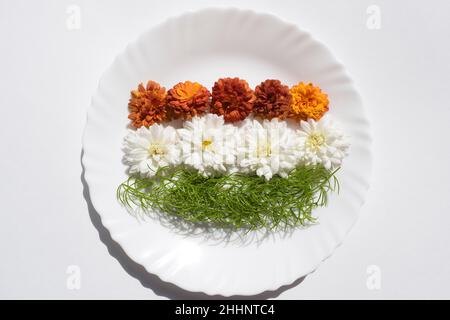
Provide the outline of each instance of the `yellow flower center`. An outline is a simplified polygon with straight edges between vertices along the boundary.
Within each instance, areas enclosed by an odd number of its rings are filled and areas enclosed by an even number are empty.
[[[158,143],[152,143],[149,148],[148,150],[149,154],[153,156],[154,155],[161,155],[165,154],[164,148]]]
[[[208,149],[209,147],[213,142],[211,139],[205,139],[207,140],[203,140],[202,143],[202,150],[204,151]]]
[[[259,144],[257,150],[257,156],[258,158],[265,157],[270,157],[272,152],[271,147],[270,141],[267,141],[267,142],[263,144]]]
[[[309,135],[307,139],[307,145],[311,148],[317,149],[321,147],[325,142],[325,138],[323,134],[319,133],[313,133]]]

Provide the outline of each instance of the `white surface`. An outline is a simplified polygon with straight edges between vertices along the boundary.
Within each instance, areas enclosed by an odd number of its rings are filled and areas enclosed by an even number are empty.
[[[360,98],[344,69],[325,47],[299,28],[274,16],[248,10],[226,9],[205,9],[175,17],[145,32],[117,57],[102,77],[88,113],[87,125],[83,138],[83,165],[92,203],[112,237],[132,259],[160,278],[187,290],[230,296],[238,294],[253,295],[287,285],[315,270],[324,259],[328,258],[342,242],[356,221],[368,187],[371,168],[371,143],[368,120]],[[351,144],[350,153],[338,174],[341,192],[330,196],[329,206],[314,211],[319,217],[319,223],[307,228],[269,234],[261,231],[244,234],[211,231],[207,232],[168,222],[163,219],[147,219],[143,222],[128,214],[117,200],[115,190],[119,184],[127,179],[127,167],[123,163],[122,143],[129,123],[126,105],[131,89],[150,77],[168,88],[185,79],[195,80],[211,88],[215,80],[225,76],[238,76],[248,81],[252,88],[266,78],[282,79],[288,85],[295,85],[300,79],[313,82],[326,92],[332,102],[329,114],[343,129]]]
[[[115,56],[128,42],[150,26],[182,11],[222,3],[271,12],[298,24],[328,46],[349,72],[362,94],[372,125],[374,160],[373,180],[360,219],[341,248],[314,273],[298,285],[286,290],[259,296],[293,299],[315,298],[450,298],[449,249],[450,198],[449,145],[445,138],[450,134],[448,92],[450,79],[449,48],[450,27],[447,16],[450,6],[449,1],[310,1],[127,1],[4,1],[0,1],[0,18],[2,46],[0,65],[1,104],[3,121],[0,131],[2,150],[1,222],[0,227],[0,298],[160,298],[199,297],[162,283],[152,276],[142,277],[140,268],[123,258],[119,250],[111,245],[111,254],[120,259],[121,264],[109,254],[94,225],[99,225],[94,212],[89,215],[80,178],[81,136],[91,95],[95,92],[98,79]],[[66,7],[76,2],[81,8],[81,30],[66,30]],[[381,30],[368,30],[366,8],[374,3],[381,8]],[[81,269],[81,289],[67,290],[67,267],[75,264]],[[381,289],[369,290],[366,284],[369,265],[377,265],[381,272]],[[143,285],[134,276],[142,279]]]

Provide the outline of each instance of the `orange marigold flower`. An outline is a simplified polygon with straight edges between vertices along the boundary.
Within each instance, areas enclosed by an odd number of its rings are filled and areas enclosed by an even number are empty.
[[[253,111],[253,104],[256,98],[252,89],[251,89],[246,81],[238,78],[223,78],[216,81],[212,90],[212,99],[211,112],[219,115],[223,115],[226,122],[234,122],[243,120]]]
[[[153,81],[148,81],[146,87],[141,83],[136,90],[131,91],[131,97],[128,106],[130,113],[128,117],[131,121],[132,126],[139,128],[143,126],[148,127],[156,123],[161,123],[167,119],[167,113],[165,105],[166,94],[166,90],[157,83]]]
[[[290,107],[289,117],[294,118],[301,120],[313,119],[317,121],[329,110],[328,106],[329,102],[327,94],[323,93],[319,87],[315,87],[312,83],[306,84],[302,82],[294,86],[289,90],[292,96],[291,109]]]
[[[253,112],[258,116],[264,119],[271,119],[276,117],[280,119],[285,119],[289,111],[291,100],[291,95],[288,86],[284,85],[278,80],[266,80],[259,85],[255,89],[256,100],[254,104],[254,108]]]
[[[185,120],[190,120],[194,116],[200,115],[206,112],[210,105],[210,100],[211,94],[207,88],[196,82],[187,81],[185,82],[180,82],[167,92],[167,100],[172,118],[182,118]]]

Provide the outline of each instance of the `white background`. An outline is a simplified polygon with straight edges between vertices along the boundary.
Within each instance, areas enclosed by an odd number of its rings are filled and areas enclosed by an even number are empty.
[[[120,51],[143,31],[172,15],[191,9],[224,5],[270,12],[297,24],[327,46],[346,67],[363,97],[372,126],[374,163],[371,186],[360,219],[342,246],[315,272],[302,281],[276,291],[263,293],[255,298],[313,299],[328,298],[390,299],[395,298],[450,298],[450,151],[448,139],[450,135],[450,36],[450,1],[351,0],[345,1],[248,1],[238,0],[144,1],[92,0],[88,1],[46,0],[34,1],[0,0],[0,103],[2,122],[0,129],[2,179],[0,185],[0,298],[135,298],[139,299],[204,298],[203,294],[187,292],[145,273],[111,242],[96,213],[89,204],[89,196],[82,182],[81,141],[87,109],[100,76]],[[81,30],[68,30],[66,9],[73,3],[81,8]],[[378,31],[367,28],[367,7],[377,4],[381,11],[381,27]],[[70,290],[67,286],[67,268],[72,265],[79,266],[81,274],[80,290]],[[381,272],[381,288],[371,291],[367,286],[368,268],[375,264]]]

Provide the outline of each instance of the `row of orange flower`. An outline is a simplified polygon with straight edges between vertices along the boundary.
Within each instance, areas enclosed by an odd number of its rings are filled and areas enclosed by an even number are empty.
[[[136,90],[131,91],[131,97],[128,105],[130,113],[129,117],[134,127],[138,128],[142,126],[148,127],[155,123],[160,123],[180,118],[188,121],[193,117],[209,112],[224,116],[225,122],[232,122],[241,121],[251,114],[264,119],[281,118],[279,119],[291,118],[302,120],[312,119],[319,120],[328,110],[329,101],[327,95],[318,87],[310,83],[301,82],[289,88],[278,80],[269,79],[262,82],[253,91],[246,81],[238,78],[222,78],[215,82],[211,92],[204,86],[196,82],[187,81],[178,83],[168,91],[155,81],[148,81],[145,87],[141,82]]]

